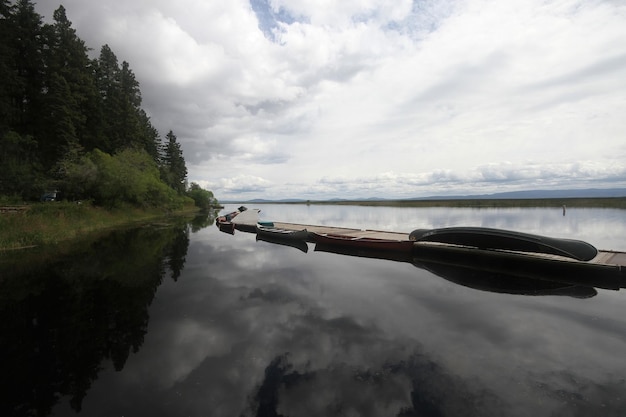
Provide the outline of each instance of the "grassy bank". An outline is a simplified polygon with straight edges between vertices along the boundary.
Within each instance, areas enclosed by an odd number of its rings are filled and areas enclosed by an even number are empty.
[[[326,205],[346,205],[369,206],[402,207],[448,207],[471,208],[501,208],[522,207],[526,208],[537,207],[561,207],[564,205],[570,208],[613,208],[626,209],[626,197],[618,197],[616,198],[569,198],[547,199],[473,199],[451,200],[394,200],[372,201],[311,201],[307,204]]]
[[[175,212],[169,212],[162,208],[142,209],[131,207],[118,208],[110,210],[85,204],[56,202],[34,204],[19,212],[7,212],[0,214],[0,250],[8,250],[43,245],[56,244],[94,231],[152,219],[162,218],[166,215],[192,213],[198,210],[194,205],[188,205]]]

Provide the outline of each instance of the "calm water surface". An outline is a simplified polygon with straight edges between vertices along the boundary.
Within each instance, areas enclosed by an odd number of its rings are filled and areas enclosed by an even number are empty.
[[[317,251],[309,244],[307,253],[294,248],[255,240],[255,235],[238,231],[231,235],[219,232],[210,218],[168,225],[161,224],[116,232],[69,247],[0,255],[0,346],[2,377],[0,416],[445,416],[623,416],[626,409],[626,290],[540,288],[535,291],[490,291],[457,284],[407,262],[357,257]],[[560,209],[422,209],[285,205],[260,205],[261,219],[409,232],[417,228],[453,226],[485,226],[582,239],[602,249],[626,250],[626,210],[568,209],[564,217]]]

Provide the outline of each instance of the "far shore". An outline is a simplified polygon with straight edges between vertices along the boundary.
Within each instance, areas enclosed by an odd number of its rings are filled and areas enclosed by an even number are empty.
[[[259,204],[340,205],[367,206],[396,207],[447,207],[470,208],[512,208],[516,207],[523,208],[551,207],[582,208],[607,208],[626,209],[626,197],[605,197],[601,198],[557,198],[535,199],[439,199],[417,200],[363,200],[297,201],[250,201],[235,203],[249,206]]]

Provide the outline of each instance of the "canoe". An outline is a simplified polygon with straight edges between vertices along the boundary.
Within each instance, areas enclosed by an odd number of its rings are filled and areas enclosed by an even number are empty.
[[[257,224],[256,227],[257,236],[269,237],[274,239],[287,240],[303,241],[307,240],[309,236],[309,232],[305,229],[299,230],[290,230],[273,227],[268,227]]]
[[[348,246],[356,248],[363,248],[388,251],[401,251],[410,252],[412,249],[415,242],[410,240],[397,240],[376,238],[364,237],[358,237],[346,235],[323,233],[319,233],[311,232],[312,240],[317,244],[333,245]]]
[[[235,224],[231,222],[223,221],[219,222],[215,222],[219,230],[226,233],[233,234],[235,229]]]
[[[216,224],[220,222],[230,222],[237,216],[242,213],[246,212],[248,209],[244,206],[240,206],[236,211],[230,212],[229,213],[218,216],[215,220]],[[258,215],[259,210],[254,210],[257,214]]]
[[[433,242],[451,244],[482,249],[490,249],[549,254],[556,255],[583,261],[589,261],[596,257],[598,250],[589,243],[578,240],[554,238],[506,230],[477,227],[451,227],[436,229],[417,229],[410,233],[409,239],[416,242]]]
[[[232,219],[236,217],[240,212],[238,211],[234,211],[217,217],[215,221],[217,223],[215,224],[222,223],[230,223]]]

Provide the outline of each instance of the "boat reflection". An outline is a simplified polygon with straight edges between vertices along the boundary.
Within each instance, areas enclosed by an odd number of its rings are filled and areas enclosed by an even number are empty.
[[[303,252],[307,253],[309,249],[307,243],[303,240],[299,240],[283,239],[266,235],[257,234],[256,239],[257,241],[261,241],[279,245],[292,247],[298,249]]]
[[[380,259],[411,263],[418,268],[426,270],[440,277],[456,284],[475,289],[490,292],[532,296],[547,295],[553,295],[568,296],[578,298],[589,298],[597,295],[596,289],[590,285],[580,285],[575,278],[570,282],[561,275],[553,276],[551,280],[548,274],[539,274],[535,276],[521,276],[514,273],[508,273],[504,270],[490,270],[486,268],[480,268],[480,264],[450,262],[444,257],[433,256],[429,258],[423,255],[417,257],[413,254],[399,253],[341,246],[317,244],[314,251],[326,252],[351,256]]]

